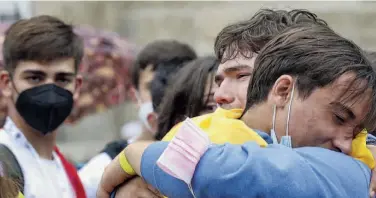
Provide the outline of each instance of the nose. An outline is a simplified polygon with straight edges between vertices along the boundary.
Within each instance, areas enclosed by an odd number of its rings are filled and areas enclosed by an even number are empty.
[[[44,84],[54,84],[55,82],[53,78],[46,78]]]
[[[225,85],[222,83],[220,87],[215,91],[214,98],[217,104],[221,105],[225,104],[229,104],[233,102],[234,102],[235,98],[233,95],[231,90],[227,89]]]
[[[352,143],[353,139],[351,138],[338,138],[333,141],[333,145],[337,148],[343,153],[349,155],[351,153],[352,149]]]

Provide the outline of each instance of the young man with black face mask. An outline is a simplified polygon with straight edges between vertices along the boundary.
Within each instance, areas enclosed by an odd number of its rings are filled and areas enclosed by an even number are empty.
[[[85,192],[75,169],[64,157],[56,147],[56,131],[72,111],[74,101],[78,98],[82,80],[81,76],[77,75],[78,67],[83,55],[83,45],[81,40],[73,31],[72,26],[66,24],[57,18],[49,16],[38,16],[25,20],[21,20],[15,23],[7,30],[3,48],[5,71],[0,72],[0,86],[3,95],[6,99],[9,113],[4,126],[0,133],[0,142],[3,155],[1,161],[10,162],[14,171],[8,174],[19,181],[25,197],[63,197],[86,198]]]

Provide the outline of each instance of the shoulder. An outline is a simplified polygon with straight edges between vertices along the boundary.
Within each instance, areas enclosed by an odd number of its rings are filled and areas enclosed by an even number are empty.
[[[213,117],[214,113],[209,113],[204,115],[191,118],[191,119],[195,124],[201,128],[207,128],[204,126],[208,125],[208,122],[210,122],[210,118]],[[181,122],[177,124],[166,134],[162,140],[163,141],[171,141],[172,139],[176,134],[179,130],[183,122]]]

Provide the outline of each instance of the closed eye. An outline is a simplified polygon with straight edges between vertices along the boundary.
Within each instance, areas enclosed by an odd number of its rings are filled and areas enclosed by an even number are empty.
[[[334,118],[336,123],[340,125],[343,125],[345,123],[345,119],[338,115],[334,114]]]
[[[252,74],[249,73],[245,73],[247,74],[239,74],[237,75],[237,79],[241,79],[247,77],[248,77]]]
[[[217,75],[216,75],[214,80],[216,85],[219,87],[221,84],[223,80],[223,78],[221,76]]]

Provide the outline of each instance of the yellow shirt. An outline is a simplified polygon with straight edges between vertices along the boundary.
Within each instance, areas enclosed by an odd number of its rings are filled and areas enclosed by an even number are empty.
[[[24,198],[24,196],[20,191],[18,197],[19,198]]]
[[[249,141],[254,141],[262,147],[267,147],[267,142],[253,130],[247,126],[246,126],[244,122],[238,119],[241,115],[243,110],[241,109],[226,110],[219,108],[215,112],[197,117],[192,118],[192,121],[198,126],[205,132],[207,133],[210,139],[213,143],[220,144],[227,143],[238,144],[242,144]],[[374,159],[372,154],[366,146],[367,131],[365,130],[356,136],[352,143],[352,151],[350,155],[366,164],[369,168],[373,169],[375,165]],[[161,141],[170,141],[174,137],[181,125],[181,123],[179,123],[170,130],[167,134]]]

